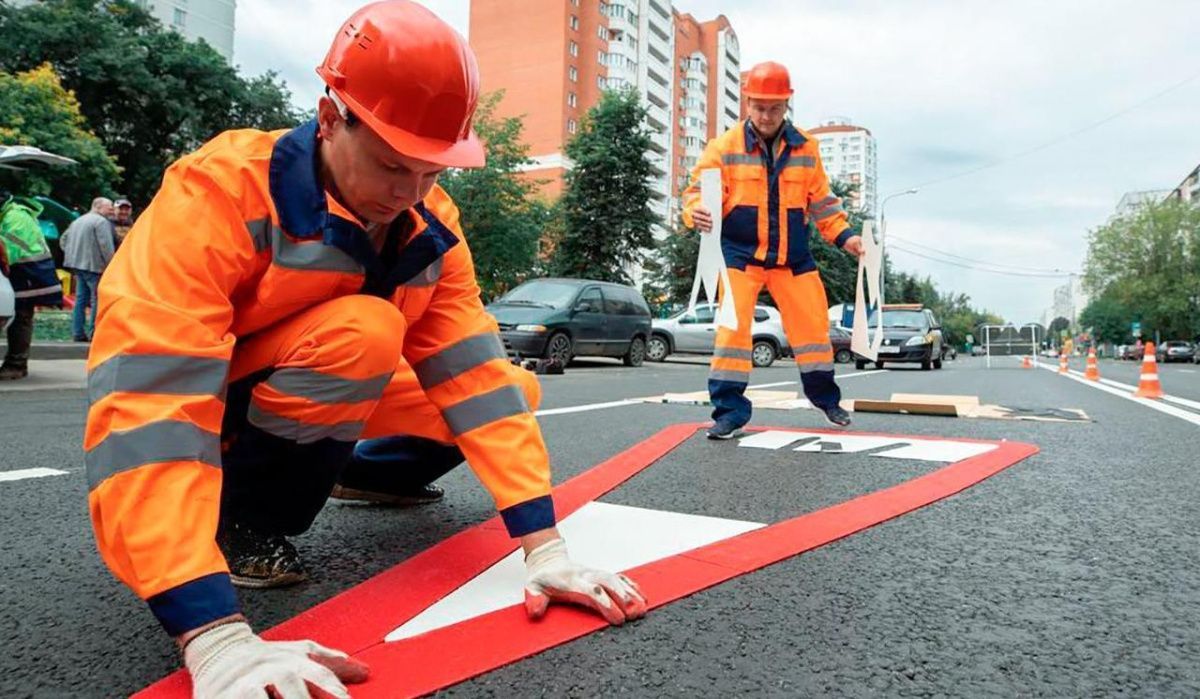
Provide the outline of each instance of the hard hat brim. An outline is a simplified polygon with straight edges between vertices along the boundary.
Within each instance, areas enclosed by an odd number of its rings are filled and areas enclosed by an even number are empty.
[[[794,95],[794,90],[789,90],[785,93],[768,93],[743,91],[744,96],[748,98],[767,100],[780,100],[785,101],[790,99]]]
[[[338,95],[354,115],[385,141],[389,146],[402,155],[442,166],[460,168],[475,168],[482,167],[486,160],[485,148],[474,129],[469,130],[467,138],[454,142],[420,136],[403,129],[385,123],[343,91],[337,90]]]

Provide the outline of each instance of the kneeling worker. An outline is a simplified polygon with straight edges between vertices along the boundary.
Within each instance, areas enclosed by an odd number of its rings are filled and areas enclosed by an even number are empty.
[[[731,286],[720,293],[732,295],[738,319],[738,329],[718,328],[708,384],[714,421],[707,434],[712,439],[734,438],[751,418],[751,402],[744,396],[752,369],[751,328],[757,297],[764,284],[779,307],[787,337],[800,372],[805,395],[833,425],[848,426],[851,416],[840,407],[840,391],[834,380],[833,352],[828,333],[828,305],[823,284],[808,246],[810,220],[824,239],[859,257],[862,253],[861,238],[850,227],[840,199],[831,192],[822,164],[817,140],[794,126],[785,118],[792,91],[786,67],[769,61],[752,67],[742,92],[748,97],[750,118],[709,142],[692,173],[691,183],[684,193],[683,222],[705,234],[712,230],[714,214],[700,204],[699,172],[708,168],[722,169],[722,248]]]
[[[464,40],[431,12],[410,0],[384,0],[359,9],[339,31],[318,73],[328,86],[314,121],[287,132],[228,131],[169,167],[157,196],[132,228],[99,286],[99,317],[88,363],[89,405],[85,447],[91,517],[102,558],[143,600],[181,647],[197,697],[258,696],[307,697],[312,686],[345,698],[345,683],[365,680],[366,667],[317,644],[264,642],[241,617],[233,586],[271,587],[300,581],[308,575],[287,538],[307,530],[335,487],[341,497],[400,503],[435,500],[441,492],[428,483],[465,459],[493,497],[509,533],[521,540],[527,562],[526,607],[537,618],[553,600],[588,605],[615,625],[645,614],[645,601],[632,581],[572,562],[556,529],[547,452],[533,412],[541,398],[535,377],[509,363],[494,320],[485,312],[456,207],[435,181],[444,168],[482,166],[485,149],[470,127],[480,88],[476,60]]]

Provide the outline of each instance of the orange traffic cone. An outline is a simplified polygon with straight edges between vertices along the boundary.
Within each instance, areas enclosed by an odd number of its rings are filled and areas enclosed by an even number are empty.
[[[1024,356],[1022,360],[1022,368],[1029,369],[1033,367],[1031,360],[1029,356]]]
[[[1058,373],[1061,374],[1068,374],[1069,370],[1068,359],[1066,353],[1060,353],[1059,358],[1060,359]]]
[[[1144,347],[1144,358],[1138,387],[1133,396],[1145,398],[1162,398],[1164,394],[1159,379],[1154,344],[1148,341]]]
[[[1092,381],[1099,381],[1100,377],[1095,350],[1094,347],[1089,349],[1085,374],[1085,379]]]

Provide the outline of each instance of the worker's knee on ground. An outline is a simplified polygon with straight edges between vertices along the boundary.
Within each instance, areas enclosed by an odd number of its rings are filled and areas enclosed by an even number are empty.
[[[355,373],[365,376],[387,373],[394,370],[400,358],[407,325],[404,316],[396,306],[380,298],[362,295],[354,295],[340,298],[329,302],[331,314],[339,320],[336,331],[338,348],[347,355],[339,358],[338,363],[353,367]]]

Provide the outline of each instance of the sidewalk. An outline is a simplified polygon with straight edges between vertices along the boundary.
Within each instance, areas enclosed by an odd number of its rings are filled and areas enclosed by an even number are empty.
[[[85,361],[81,359],[64,359],[62,360],[31,360],[29,364],[29,375],[23,379],[12,381],[0,381],[0,393],[47,390],[80,390],[86,387]]]
[[[34,341],[31,350],[31,358],[40,360],[86,359],[91,344],[81,342],[45,341]],[[7,342],[0,342],[0,358],[7,350]]]

